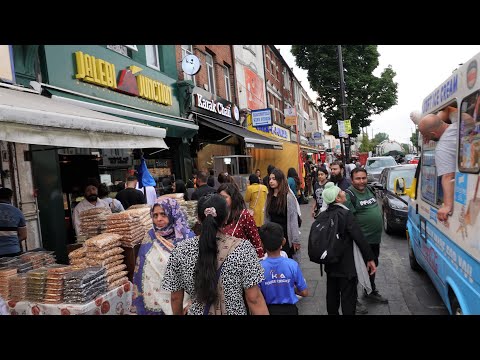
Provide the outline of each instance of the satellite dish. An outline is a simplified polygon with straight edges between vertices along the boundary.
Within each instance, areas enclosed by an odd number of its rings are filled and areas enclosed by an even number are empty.
[[[200,62],[197,56],[191,54],[186,56],[182,59],[182,70],[188,75],[194,75],[199,71],[200,67],[201,67]]]

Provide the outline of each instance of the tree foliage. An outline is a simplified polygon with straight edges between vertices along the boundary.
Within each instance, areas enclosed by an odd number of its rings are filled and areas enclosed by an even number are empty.
[[[381,143],[381,142],[385,140],[389,140],[389,135],[386,133],[380,132],[374,135],[373,141],[375,142],[375,145],[377,145]]]
[[[360,132],[360,128],[368,126],[371,121],[369,117],[389,109],[397,103],[397,84],[393,80],[396,74],[390,66],[383,70],[379,78],[371,74],[379,66],[377,45],[347,45],[342,47],[342,51],[345,85],[345,99],[347,106],[347,119],[351,119],[352,131],[351,137],[357,136]],[[312,89],[318,93],[319,109],[324,115],[327,124],[331,126],[330,133],[338,137],[337,121],[342,119],[340,80],[337,45],[292,45],[291,53],[295,56],[297,66],[306,70],[308,74],[308,80]]]
[[[369,140],[368,135],[367,133],[364,133],[361,139],[361,143],[359,147],[359,151],[362,152],[368,152],[373,150],[372,142]]]
[[[405,155],[406,154],[410,153],[410,149],[409,144],[402,143],[401,146],[403,147],[404,151]]]
[[[411,135],[410,140],[412,143],[416,151],[418,151],[418,129],[416,129],[416,131]]]

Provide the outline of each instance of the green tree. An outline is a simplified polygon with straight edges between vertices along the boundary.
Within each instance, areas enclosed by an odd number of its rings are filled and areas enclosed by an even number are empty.
[[[389,140],[389,135],[386,133],[381,132],[376,134],[372,140],[371,143],[373,149],[374,151],[375,147],[383,141],[385,140]]]
[[[408,154],[410,152],[409,145],[404,143],[402,143],[401,146],[403,147],[405,155],[406,154]]]
[[[368,126],[371,122],[369,117],[389,109],[397,103],[397,84],[393,80],[396,74],[390,65],[377,77],[371,73],[379,66],[377,45],[347,45],[342,47],[342,52],[345,83],[345,98],[347,106],[347,118],[351,119],[352,131],[351,137],[357,136],[360,132],[360,128]],[[307,77],[312,89],[318,93],[319,109],[324,114],[327,124],[331,126],[330,131],[334,136],[338,137],[337,121],[342,119],[339,66],[338,62],[337,45],[292,45],[291,53],[295,56],[297,66],[307,71]]]
[[[360,146],[359,147],[359,151],[362,152],[367,152],[372,151],[372,144],[368,137],[368,134],[364,133],[362,137]]]
[[[416,129],[416,131],[411,135],[410,140],[412,143],[415,149],[418,151],[417,148],[418,150],[418,129]]]

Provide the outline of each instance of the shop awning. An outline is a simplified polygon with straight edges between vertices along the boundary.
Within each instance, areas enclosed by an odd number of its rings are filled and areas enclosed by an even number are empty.
[[[319,153],[321,151],[317,148],[311,147],[310,146],[300,145],[300,147],[301,149],[306,151],[309,152],[315,153]]]
[[[147,125],[61,102],[35,93],[0,87],[0,140],[23,143],[82,148],[168,148],[164,140],[167,131],[162,128]]]
[[[238,125],[232,124],[217,120],[204,116],[197,115],[200,124],[223,132],[227,134],[238,136],[244,139],[246,148],[272,149],[283,150],[282,142],[275,141],[266,137],[252,132]]]

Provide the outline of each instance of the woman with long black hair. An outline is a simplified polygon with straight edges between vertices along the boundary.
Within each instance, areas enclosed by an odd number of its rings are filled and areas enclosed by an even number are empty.
[[[269,179],[269,188],[267,197],[265,213],[267,221],[278,223],[282,226],[286,240],[287,240],[282,250],[285,251],[290,258],[300,249],[299,226],[298,222],[297,201],[293,194],[290,191],[284,173],[279,169],[275,168],[271,173]]]
[[[247,310],[243,296],[244,290],[247,306],[252,315],[269,314],[265,301],[258,285],[265,277],[253,245],[248,241],[223,234],[221,230],[228,215],[226,200],[217,194],[210,194],[200,198],[198,205],[198,217],[201,224],[201,232],[200,236],[187,239],[174,248],[168,262],[162,285],[163,289],[171,292],[171,302],[173,313],[179,315],[183,314],[183,300],[185,291],[191,295],[192,303],[187,314],[194,315],[247,315]]]
[[[264,254],[263,245],[258,232],[254,218],[248,211],[244,200],[237,186],[232,183],[222,183],[217,191],[227,202],[227,206],[228,216],[224,226],[221,229],[224,234],[239,238],[248,240],[251,242],[255,249],[259,258],[263,258]]]

